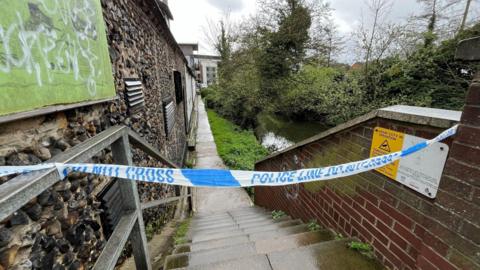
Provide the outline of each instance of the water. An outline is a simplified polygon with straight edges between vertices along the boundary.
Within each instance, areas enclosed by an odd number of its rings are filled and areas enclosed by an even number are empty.
[[[319,122],[305,122],[293,121],[277,115],[263,113],[258,116],[258,126],[255,130],[255,134],[260,141],[262,145],[272,151],[278,151],[286,148],[296,143],[320,133],[328,129],[328,126]]]

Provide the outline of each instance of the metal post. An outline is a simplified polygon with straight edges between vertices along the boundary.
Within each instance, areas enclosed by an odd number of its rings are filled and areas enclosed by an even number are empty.
[[[142,213],[137,187],[137,183],[134,181],[123,179],[118,179],[124,206],[126,211],[131,210],[135,210],[137,214],[137,220],[130,234],[130,240],[132,245],[136,269],[140,269],[151,270],[152,268],[148,249],[144,223]],[[112,144],[112,152],[115,164],[129,165],[133,165],[128,135],[124,134],[122,137]]]

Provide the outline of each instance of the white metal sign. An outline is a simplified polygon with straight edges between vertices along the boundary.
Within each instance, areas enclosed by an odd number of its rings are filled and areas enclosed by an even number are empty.
[[[436,142],[429,147],[408,156],[400,160],[396,180],[405,185],[431,198],[435,198],[439,185],[441,177],[448,154],[449,148],[445,143]],[[405,134],[402,150],[419,143],[426,139]]]

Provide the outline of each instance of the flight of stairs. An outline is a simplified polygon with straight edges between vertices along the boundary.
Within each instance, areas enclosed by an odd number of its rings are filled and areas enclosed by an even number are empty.
[[[203,270],[238,269],[261,270],[300,269],[304,270],[313,269],[359,269],[383,269],[381,265],[348,248],[347,243],[353,239],[334,240],[333,234],[329,230],[310,231],[307,225],[300,220],[294,220],[286,216],[273,220],[271,213],[257,207],[249,207],[208,215],[198,215],[192,219],[189,235],[191,242],[176,246],[172,254],[166,258],[164,270],[175,269]]]

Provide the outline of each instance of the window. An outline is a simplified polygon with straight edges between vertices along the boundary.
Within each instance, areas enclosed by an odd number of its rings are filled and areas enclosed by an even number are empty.
[[[182,78],[181,73],[178,71],[174,71],[174,76],[175,92],[176,102],[177,104],[183,101],[183,95]]]
[[[207,84],[210,84],[208,85],[215,83],[216,79],[217,72],[217,68],[215,67],[206,67],[206,70]]]

